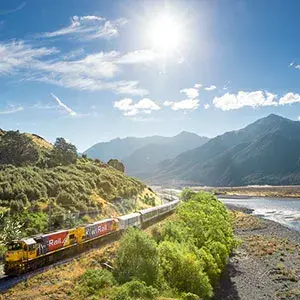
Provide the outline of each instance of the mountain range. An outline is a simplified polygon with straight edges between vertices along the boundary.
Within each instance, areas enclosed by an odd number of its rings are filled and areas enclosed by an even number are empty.
[[[233,186],[263,184],[279,185],[300,184],[300,122],[287,119],[276,115],[272,114],[255,122],[240,130],[228,132],[212,139],[202,146],[186,152],[182,153],[175,158],[171,160],[163,162],[155,172],[156,175],[149,178],[153,182],[167,182],[176,181],[203,185],[218,186]]]
[[[112,158],[117,158],[123,161],[127,174],[140,178],[151,184],[174,184],[222,186],[233,186],[262,184],[279,185],[300,184],[300,122],[287,119],[277,115],[272,114],[264,118],[258,120],[242,129],[225,133],[209,140],[193,133],[183,132],[173,137],[167,137],[155,136],[143,138],[134,138],[116,139],[106,143],[97,144],[86,151],[87,156],[104,160]]]
[[[181,153],[195,148],[201,146],[208,141],[208,137],[203,137],[193,133],[183,131],[177,135],[172,137],[155,136],[145,137],[143,138],[129,137],[122,139],[118,138],[110,141],[96,144],[84,152],[88,157],[97,158],[103,161],[107,161],[112,158],[116,158],[122,161],[125,165],[126,173],[132,176],[135,176],[143,179],[149,177],[158,166],[158,164],[165,160],[174,158]]]

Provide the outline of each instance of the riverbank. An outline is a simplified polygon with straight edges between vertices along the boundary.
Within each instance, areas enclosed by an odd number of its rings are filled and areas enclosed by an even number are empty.
[[[300,199],[300,185],[290,186],[279,186],[259,185],[254,186],[248,186],[226,187],[209,187],[211,186],[203,187],[191,187],[196,191],[200,190],[212,192],[216,195],[226,197],[230,196],[231,197],[238,197],[236,198],[245,197],[266,197],[275,198],[279,197],[286,198],[291,198]]]
[[[235,250],[228,263],[227,268],[222,277],[219,285],[216,289],[216,300],[223,300],[228,299],[232,300],[281,299],[300,299],[300,233],[283,226],[275,222],[250,215],[251,210],[245,208],[228,205],[234,219],[236,236],[241,242],[240,246]]]

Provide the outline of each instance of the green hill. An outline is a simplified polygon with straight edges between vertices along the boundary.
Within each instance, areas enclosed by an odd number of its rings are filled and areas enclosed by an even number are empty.
[[[21,133],[17,131],[3,131],[0,140],[0,239],[4,239],[5,226],[11,221],[22,224],[22,235],[29,235],[65,227],[70,227],[82,223],[105,217],[124,213],[147,206],[146,201],[149,197],[155,201],[155,196],[143,183],[136,179],[127,176],[113,167],[100,161],[77,156],[76,147],[59,138],[54,145],[35,135]]]

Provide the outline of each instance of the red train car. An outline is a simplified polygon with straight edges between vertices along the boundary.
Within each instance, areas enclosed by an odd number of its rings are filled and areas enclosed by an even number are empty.
[[[38,244],[38,255],[46,254],[46,253],[54,251],[61,248],[65,247],[66,245],[69,241],[68,236],[69,238],[69,230],[63,230],[57,232],[46,234],[35,238]]]
[[[85,239],[87,240],[102,236],[112,232],[116,230],[117,229],[116,222],[115,220],[111,219],[107,219],[105,220],[99,221],[85,226]]]

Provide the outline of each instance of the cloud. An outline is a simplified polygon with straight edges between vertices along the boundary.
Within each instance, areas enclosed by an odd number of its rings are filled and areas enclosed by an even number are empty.
[[[295,94],[295,93],[290,92],[286,94],[280,98],[279,103],[281,105],[291,104],[295,103],[299,103],[300,101],[300,96],[299,94]]]
[[[199,95],[198,90],[194,88],[188,88],[180,90],[180,93],[185,93],[188,98],[191,99],[197,98]]]
[[[73,117],[78,115],[78,114],[65,104],[55,95],[52,92],[51,95],[56,101],[61,108],[66,111],[69,115]]]
[[[0,43],[0,75],[14,75],[18,73],[22,80],[33,81],[40,81],[64,87],[87,91],[111,90],[117,94],[127,94],[144,96],[149,93],[146,89],[139,87],[139,82],[135,80],[120,80],[116,81],[111,79],[123,72],[122,66],[126,65],[141,64],[147,64],[157,56],[149,50],[143,50],[124,53],[120,53],[116,51],[93,53],[79,59],[66,60],[66,55],[57,58],[49,57],[60,52],[55,48],[48,48],[42,47],[38,48],[20,41],[20,42]]]
[[[294,61],[290,63],[289,62],[289,67],[293,67],[295,63]]]
[[[2,111],[0,111],[0,114],[4,115],[7,114],[13,114],[24,110],[25,109],[21,106],[9,105],[10,106],[6,109]]]
[[[24,8],[26,4],[26,2],[22,2],[19,6],[13,9],[4,10],[0,10],[0,15],[4,15],[16,12]]]
[[[203,88],[207,91],[211,91],[216,89],[216,86],[214,85],[213,85]]]
[[[188,99],[184,100],[175,102],[171,101],[166,101],[162,104],[165,106],[167,106],[171,107],[171,109],[175,111],[180,110],[196,110],[199,106],[199,100],[197,99]]]
[[[110,38],[118,35],[120,28],[124,26],[127,22],[127,20],[123,18],[118,19],[114,21],[107,20],[103,17],[95,16],[87,15],[89,16],[73,16],[70,21],[71,21],[70,25],[57,30],[52,32],[47,32],[40,35],[39,37],[50,38],[68,35],[76,36],[82,39],[89,40],[100,38]]]
[[[239,109],[243,107],[251,107],[253,108],[263,106],[275,106],[279,104],[275,100],[277,97],[277,95],[268,92],[258,91],[250,92],[240,91],[236,94],[227,93],[220,97],[216,97],[212,100],[215,107],[219,108],[224,111],[230,110]]]
[[[40,58],[54,54],[58,52],[58,50],[54,48],[47,48],[43,47],[39,48],[35,48],[21,41],[14,41],[10,43],[0,43],[0,75],[6,75],[15,71],[19,69],[24,69],[29,68],[33,65],[37,63]]]
[[[202,84],[198,83],[197,82],[194,86],[194,88],[198,89],[202,87]]]
[[[150,114],[153,112],[151,111],[156,111],[161,109],[156,103],[148,98],[143,98],[136,103],[135,104],[131,98],[125,98],[118,101],[114,102],[114,107],[123,112],[124,116],[128,116],[130,117],[135,116],[138,114]]]
[[[211,108],[210,107],[210,104],[206,103],[205,105],[204,103],[204,108],[207,109]]]

